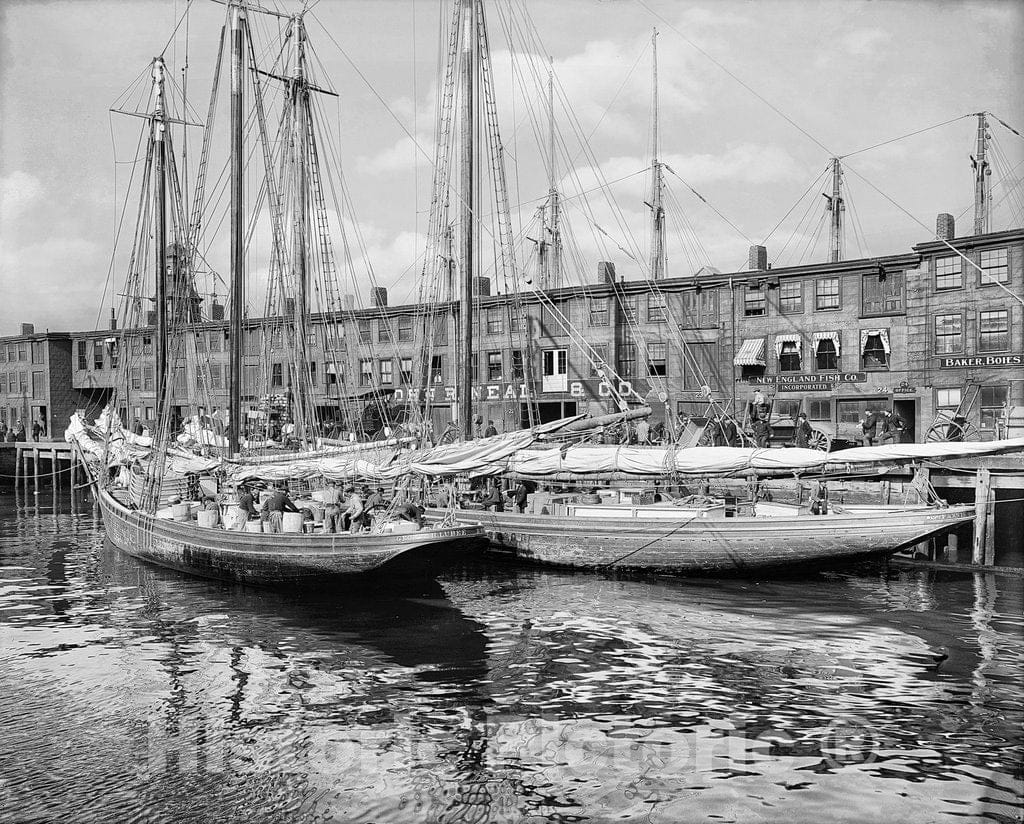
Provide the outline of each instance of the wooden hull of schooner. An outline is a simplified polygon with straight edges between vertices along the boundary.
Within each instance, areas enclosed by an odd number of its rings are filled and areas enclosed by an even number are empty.
[[[589,518],[497,512],[473,513],[483,524],[493,553],[521,560],[565,567],[692,574],[831,564],[870,556],[888,554],[949,531],[974,519],[974,506],[955,505],[947,508],[919,507],[897,508],[817,516],[806,514],[766,517],[704,518],[681,512],[678,518],[655,517]]]
[[[262,586],[320,586],[365,579],[373,575],[434,575],[439,567],[459,554],[481,548],[486,540],[480,524],[462,524],[451,527],[429,527],[414,533],[309,535],[280,533],[266,534],[201,527],[193,523],[167,520],[126,507],[106,490],[95,489],[107,534],[113,544],[135,558],[190,574],[228,582]]]

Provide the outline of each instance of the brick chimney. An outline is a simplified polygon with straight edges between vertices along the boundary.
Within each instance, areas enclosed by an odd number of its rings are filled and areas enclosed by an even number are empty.
[[[943,240],[952,240],[955,236],[955,223],[954,218],[951,214],[945,213],[941,213],[937,215],[936,228],[936,239]]]
[[[215,300],[211,306],[211,319],[215,321],[223,321],[225,318],[225,308],[223,304]]]
[[[21,323],[21,335],[25,336],[34,334],[34,324],[28,323]]]
[[[490,286],[490,277],[477,276],[473,278],[473,294],[479,297],[488,297],[491,295]]]
[[[597,282],[600,284],[614,284],[616,272],[614,263],[609,261],[599,261],[597,271]]]
[[[371,305],[374,307],[386,307],[388,304],[388,297],[386,287],[371,287],[370,293]]]
[[[764,271],[768,269],[767,256],[767,250],[765,246],[761,245],[753,245],[749,247],[748,270],[753,271]]]
[[[346,311],[353,311],[355,308],[355,296],[351,294],[345,294],[343,297],[343,309]]]
[[[118,323],[116,314],[115,309],[111,306],[110,320],[109,327],[110,331],[116,331],[118,328]]]

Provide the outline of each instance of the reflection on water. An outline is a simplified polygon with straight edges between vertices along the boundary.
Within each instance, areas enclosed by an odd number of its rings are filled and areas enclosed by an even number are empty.
[[[502,821],[649,820],[929,821],[937,819],[1014,821],[1022,787],[1020,685],[1024,669],[1020,579],[865,569],[772,580],[611,579],[484,563],[446,572],[439,581],[403,594],[337,592],[312,596],[225,587],[145,566],[111,548],[90,513],[71,515],[67,500],[16,500],[8,493],[0,507],[0,820],[33,821]]]

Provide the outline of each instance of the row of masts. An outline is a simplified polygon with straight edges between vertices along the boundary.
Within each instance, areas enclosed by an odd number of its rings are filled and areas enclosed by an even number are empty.
[[[458,295],[459,301],[457,355],[459,392],[458,420],[463,437],[473,437],[472,374],[474,289],[478,240],[474,231],[481,209],[477,109],[479,105],[482,61],[487,61],[485,25],[481,0],[455,0],[459,5],[461,63],[459,77],[460,125],[459,188],[461,234],[458,245]],[[229,2],[231,123],[230,196],[231,233],[230,260],[231,305],[228,451],[239,454],[242,428],[242,365],[245,280],[243,160],[244,156],[243,129],[245,119],[244,80],[247,28],[245,0]],[[165,68],[162,58],[155,59],[153,72],[155,101],[152,123],[155,152],[156,290],[156,405],[158,420],[167,412],[168,313],[167,238],[168,115],[164,87]],[[308,279],[306,250],[303,242],[308,226],[306,164],[309,93],[305,67],[305,34],[301,15],[294,15],[292,31],[296,53],[294,76],[288,80],[294,115],[292,140],[300,161],[296,164],[299,177],[295,192],[295,240],[291,262],[297,302],[292,340],[301,352],[296,362],[305,364],[306,329],[303,320],[308,312]],[[541,211],[541,238],[537,243],[541,290],[564,286],[564,264],[556,139],[553,71],[549,71],[547,94],[549,136],[548,197]],[[650,211],[649,278],[656,281],[666,277],[666,217],[664,205],[664,165],[660,157],[657,43],[658,31],[652,33],[652,105]],[[990,169],[986,152],[988,136],[985,113],[978,113],[977,157],[972,158],[975,170],[975,233],[989,231]],[[825,195],[830,216],[829,260],[835,263],[843,259],[843,226],[845,210],[841,158],[831,158],[832,193]],[[490,110],[484,116],[496,139],[496,118]],[[492,159],[492,167],[501,165],[500,145]]]

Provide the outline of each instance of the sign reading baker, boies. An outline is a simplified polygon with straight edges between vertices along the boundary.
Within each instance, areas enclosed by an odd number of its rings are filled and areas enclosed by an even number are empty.
[[[998,367],[1018,367],[1024,365],[1024,354],[1007,354],[1005,355],[986,355],[966,357],[942,357],[939,361],[939,368],[952,369],[957,368]]]

